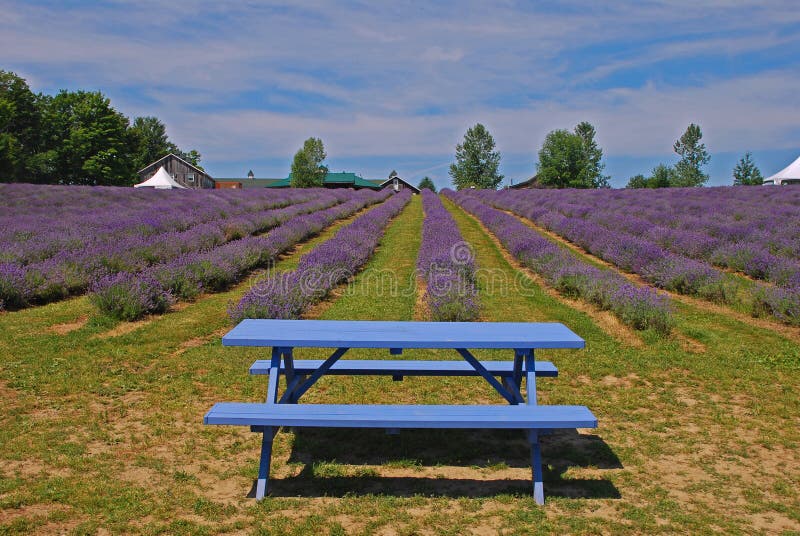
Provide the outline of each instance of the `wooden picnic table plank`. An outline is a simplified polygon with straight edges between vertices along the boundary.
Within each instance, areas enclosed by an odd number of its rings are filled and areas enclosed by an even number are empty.
[[[438,361],[430,360],[374,360],[340,359],[327,371],[325,375],[356,375],[419,376],[478,376],[477,372],[467,361],[442,360]],[[490,373],[500,376],[511,376],[514,371],[512,361],[480,361]],[[310,374],[322,364],[324,360],[294,360],[293,369],[295,374]],[[558,376],[558,370],[552,362],[546,361],[536,361],[536,377],[554,377]],[[271,364],[270,360],[256,360],[249,369],[250,374],[257,375],[266,375],[270,373]],[[285,373],[285,366],[281,365],[279,373]]]
[[[247,319],[240,323],[223,337],[222,342],[224,346],[262,346],[296,348],[300,347],[351,348],[405,348],[451,349],[458,348],[481,349],[530,349],[583,348],[586,342],[561,323],[496,322],[436,322],[301,320]]]
[[[415,428],[524,429],[577,428],[593,428],[597,426],[597,419],[586,406],[472,405],[366,405],[344,404],[279,404],[226,402],[215,404],[204,418],[204,424],[227,425],[318,427]]]

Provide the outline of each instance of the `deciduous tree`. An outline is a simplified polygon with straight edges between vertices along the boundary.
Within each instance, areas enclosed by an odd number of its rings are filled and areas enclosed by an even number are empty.
[[[478,123],[473,127],[468,129],[461,144],[456,145],[456,162],[451,164],[449,172],[457,189],[461,189],[474,187],[484,189],[496,189],[503,177],[498,171],[501,156],[499,152],[495,151],[495,141],[489,132],[482,124]]]
[[[291,172],[290,183],[292,187],[302,187],[302,188],[322,186],[324,178],[329,169],[321,164],[327,156],[325,152],[322,139],[312,137],[305,140],[303,147],[295,154],[291,168]]]
[[[587,122],[581,122],[575,128],[573,133],[563,129],[554,130],[548,133],[539,152],[539,159],[537,177],[537,183],[545,187],[564,188],[595,188],[608,186],[608,177],[603,174],[602,152],[595,140],[595,128]]]

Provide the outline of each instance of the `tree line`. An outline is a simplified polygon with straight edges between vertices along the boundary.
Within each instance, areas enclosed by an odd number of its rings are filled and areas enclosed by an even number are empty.
[[[34,94],[24,79],[12,72],[0,70],[0,182],[20,182],[45,184],[130,185],[138,181],[136,171],[169,153],[173,153],[198,167],[201,156],[196,150],[184,152],[168,139],[165,125],[156,117],[136,117],[132,121],[111,106],[111,100],[98,91],[60,91],[56,95]]]
[[[593,125],[584,121],[575,126],[573,130],[557,129],[547,134],[538,155],[538,161],[532,186],[544,188],[609,188],[609,176],[604,174],[603,152],[595,139],[596,131]],[[456,146],[455,163],[451,164],[449,173],[457,189],[470,188],[496,189],[504,178],[499,172],[500,154],[495,148],[494,139],[485,126],[479,123],[467,130],[463,142]],[[702,141],[701,127],[692,123],[673,145],[673,149],[680,158],[674,166],[659,163],[648,178],[641,174],[630,178],[626,188],[696,187],[705,185],[709,178],[703,168],[711,159]],[[742,157],[733,170],[733,185],[760,185],[764,181],[760,171],[753,162],[749,152]]]

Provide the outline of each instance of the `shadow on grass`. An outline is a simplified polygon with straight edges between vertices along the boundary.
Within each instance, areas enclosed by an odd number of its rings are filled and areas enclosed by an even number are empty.
[[[404,430],[393,436],[381,430],[363,429],[317,429],[303,428],[294,430],[292,451],[288,462],[303,464],[304,468],[296,476],[270,481],[271,496],[333,496],[374,494],[393,496],[429,495],[455,497],[488,497],[503,494],[531,495],[532,479],[492,479],[493,472],[507,468],[522,468],[530,470],[530,447],[523,433],[515,430]],[[602,478],[574,478],[563,476],[570,467],[590,467],[600,469],[620,469],[622,464],[610,447],[597,435],[579,434],[574,430],[558,430],[540,438],[546,495],[551,497],[620,498],[620,493],[610,481]],[[474,468],[483,471],[487,480],[463,478],[463,471],[452,470],[453,466]],[[402,476],[381,477],[367,465],[401,469]]]

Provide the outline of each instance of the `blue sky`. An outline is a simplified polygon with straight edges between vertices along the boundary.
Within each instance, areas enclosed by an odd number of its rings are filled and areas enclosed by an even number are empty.
[[[0,1],[0,69],[13,70],[27,79],[33,90],[51,93],[61,89],[99,89],[112,99],[113,105],[130,117],[154,114],[166,123],[170,137],[183,149],[198,148],[212,177],[244,176],[250,168],[260,177],[285,177],[293,154],[310,135],[324,139],[330,169],[355,171],[368,178],[385,178],[393,168],[414,183],[427,174],[441,187],[449,183],[447,171],[457,145],[467,128],[481,121],[495,137],[507,180],[523,180],[535,172],[536,155],[547,132],[586,120],[595,125],[613,186],[623,186],[630,176],[676,160],[671,145],[691,121],[700,124],[711,156],[709,184],[729,184],[733,165],[748,150],[766,176],[783,168],[800,154],[800,9],[797,1],[712,0],[563,2],[556,7],[534,2],[301,2],[187,1],[31,2]]]

